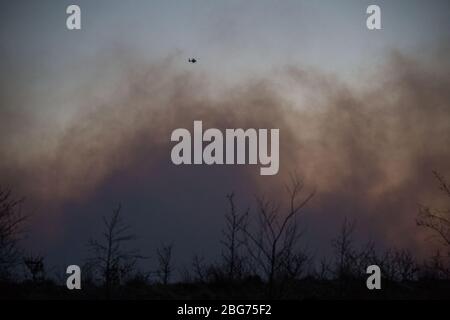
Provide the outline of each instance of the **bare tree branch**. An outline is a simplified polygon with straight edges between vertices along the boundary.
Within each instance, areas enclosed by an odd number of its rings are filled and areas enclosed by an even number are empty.
[[[121,205],[119,204],[109,219],[103,216],[104,230],[101,241],[91,240],[87,243],[91,250],[92,256],[89,260],[89,264],[96,270],[100,277],[100,279],[106,290],[107,299],[109,298],[113,287],[120,284],[123,279],[132,272],[138,259],[145,258],[139,254],[137,250],[127,250],[123,246],[130,241],[136,239],[135,235],[129,233],[130,227],[125,224],[121,216]]]

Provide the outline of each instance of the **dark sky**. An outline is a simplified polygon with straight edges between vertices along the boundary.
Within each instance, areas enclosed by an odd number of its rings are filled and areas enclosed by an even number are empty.
[[[118,203],[122,203],[124,215],[138,237],[136,245],[148,256],[163,242],[174,242],[177,265],[188,264],[195,252],[213,260],[220,252],[220,234],[227,205],[225,195],[234,190],[240,207],[255,209],[255,195],[265,194],[282,203],[284,199],[282,184],[293,170],[304,178],[308,190],[316,187],[318,193],[305,210],[302,222],[306,230],[304,245],[319,256],[330,252],[330,243],[345,216],[357,219],[359,240],[375,239],[381,246],[408,247],[423,256],[431,249],[425,234],[414,225],[418,203],[442,204],[431,174],[433,168],[450,177],[450,86],[448,1],[375,1],[381,6],[383,31],[368,31],[365,27],[367,1],[136,1],[77,1],[82,10],[82,31],[67,31],[65,27],[67,1],[15,1],[1,6],[0,101],[0,182],[27,199],[24,209],[30,213],[26,249],[47,255],[50,265],[80,264],[85,257],[87,240],[99,234],[102,216],[109,214]],[[205,127],[230,128],[280,128],[281,172],[275,177],[259,177],[259,166],[175,167],[170,161],[170,133],[181,126],[191,129],[193,120],[203,120]],[[186,59],[192,56],[199,57],[199,64],[189,65]]]

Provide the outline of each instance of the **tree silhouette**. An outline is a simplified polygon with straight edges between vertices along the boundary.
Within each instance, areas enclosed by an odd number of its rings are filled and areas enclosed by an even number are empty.
[[[296,218],[300,214],[307,203],[311,200],[315,193],[314,191],[301,198],[300,195],[305,185],[295,176],[291,176],[291,183],[285,186],[289,197],[287,213],[283,215],[278,204],[272,201],[261,198],[257,199],[258,207],[259,227],[257,231],[253,232],[248,228],[243,229],[247,239],[248,251],[258,266],[262,269],[268,284],[269,296],[273,296],[274,284],[277,276],[284,273],[286,270],[290,270],[304,260],[304,253],[296,251],[301,234],[298,229],[298,222]]]
[[[419,268],[411,252],[405,249],[388,249],[381,258],[378,264],[382,267],[384,277],[391,281],[402,282],[408,281],[412,281],[416,278]]]
[[[4,190],[0,188],[0,279],[5,279],[9,277],[12,270],[20,261],[21,253],[18,244],[22,230],[22,225],[26,217],[21,212],[21,205],[24,199],[13,199],[11,190]]]
[[[232,193],[227,195],[230,208],[229,212],[225,216],[226,224],[224,230],[222,231],[223,237],[221,242],[223,246],[222,255],[226,275],[228,280],[232,281],[242,276],[244,265],[244,260],[240,253],[241,249],[245,245],[244,232],[246,228],[248,215],[248,210],[243,213],[238,213],[234,201],[234,194]]]
[[[30,255],[24,258],[24,263],[27,269],[31,276],[32,281],[35,283],[45,280],[46,274],[44,264],[44,257],[39,255]]]
[[[425,261],[425,262],[421,269],[419,269],[421,279],[432,280],[450,280],[450,269],[447,264],[445,260],[446,257],[442,255],[439,249],[438,249],[429,261]]]
[[[109,219],[103,217],[104,229],[101,240],[90,240],[88,244],[92,252],[92,256],[89,260],[92,267],[97,271],[100,276],[101,281],[106,291],[106,297],[109,298],[114,287],[120,285],[123,280],[132,272],[138,259],[143,258],[136,250],[129,250],[125,248],[125,244],[137,238],[130,231],[130,227],[124,223],[121,214],[121,205],[119,204]]]
[[[171,264],[172,254],[173,244],[168,244],[170,245],[164,245],[160,248],[157,249],[157,252],[159,267],[157,271],[157,274],[162,284],[166,285],[169,283],[170,277],[173,271],[172,268]]]
[[[206,266],[204,257],[199,255],[195,254],[192,260],[192,266],[194,274],[195,280],[198,282],[202,283],[206,281],[208,268]]]
[[[357,253],[354,247],[354,241],[353,236],[356,225],[354,221],[349,221],[345,218],[340,230],[338,237],[332,241],[332,245],[335,252],[336,261],[335,262],[335,268],[334,272],[336,277],[342,281],[346,279],[351,278],[354,274],[352,270],[355,266],[357,258]]]
[[[450,209],[441,210],[432,208],[425,206],[420,206],[419,214],[416,221],[419,226],[423,226],[430,229],[434,231],[435,233],[447,248],[449,248],[449,255],[450,253]],[[439,189],[443,192],[444,195],[450,198],[450,187],[447,183],[445,179],[440,174],[435,171],[432,171],[439,185]]]

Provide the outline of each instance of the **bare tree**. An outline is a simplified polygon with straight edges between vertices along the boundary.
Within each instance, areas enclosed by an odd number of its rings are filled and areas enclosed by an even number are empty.
[[[24,263],[27,269],[31,276],[32,281],[36,283],[44,280],[46,275],[45,271],[44,262],[44,257],[39,255],[30,255],[24,258]]]
[[[296,176],[291,176],[291,183],[285,186],[289,197],[288,209],[286,214],[282,213],[279,205],[271,201],[261,198],[257,198],[258,206],[259,227],[256,232],[252,232],[248,227],[244,229],[249,253],[263,272],[268,283],[269,291],[269,295],[272,296],[274,284],[276,277],[289,269],[295,268],[304,259],[301,253],[296,252],[301,234],[298,229],[298,223],[297,218],[307,203],[311,200],[315,193],[314,191],[301,198],[300,193],[303,191],[304,185]]]
[[[336,261],[335,262],[335,275],[338,279],[343,280],[349,278],[353,276],[353,269],[356,263],[357,257],[357,253],[354,247],[354,243],[353,236],[355,228],[355,221],[349,221],[345,218],[340,230],[338,237],[332,241],[332,245],[335,252]]]
[[[188,266],[185,265],[178,269],[178,271],[180,278],[180,282],[185,284],[194,282],[193,281],[193,276],[192,278],[191,268]]]
[[[173,270],[172,269],[171,263],[172,255],[173,244],[168,244],[170,245],[164,245],[160,248],[157,249],[157,252],[159,267],[157,271],[157,274],[162,284],[167,285],[170,279]]]
[[[420,279],[439,280],[450,280],[450,269],[446,263],[445,258],[441,254],[439,248],[434,255],[433,255],[429,261],[425,261],[421,269],[419,269],[420,275]]]
[[[313,273],[317,278],[318,279],[322,281],[325,280],[329,280],[330,276],[332,272],[331,262],[326,259],[327,258],[323,258],[319,261],[318,270],[313,270]]]
[[[206,265],[205,264],[205,260],[203,256],[196,255],[193,256],[192,264],[195,280],[202,283],[206,281],[208,269]]]
[[[379,264],[383,271],[383,276],[392,281],[400,282],[411,281],[415,280],[419,270],[419,267],[410,251],[405,249],[395,249],[391,250],[387,250],[384,254],[382,258],[380,259]]]
[[[12,270],[20,261],[21,253],[19,249],[18,244],[22,230],[22,225],[26,217],[21,212],[21,205],[24,199],[14,199],[10,190],[4,190],[0,188],[0,279],[9,277]]]
[[[234,201],[234,194],[232,193],[227,195],[230,208],[229,212],[225,215],[226,223],[225,229],[222,231],[223,235],[223,239],[221,242],[223,246],[222,256],[224,263],[224,269],[229,280],[233,280],[242,276],[244,260],[240,252],[245,243],[244,232],[247,224],[248,210],[243,213],[239,213],[236,208]]]
[[[450,251],[450,210],[448,209],[443,210],[433,209],[429,207],[425,206],[420,206],[419,214],[416,221],[419,226],[423,226],[432,230],[433,230],[443,243]],[[450,187],[445,180],[440,174],[435,171],[432,171],[439,185],[439,189],[443,192],[444,195],[450,198]]]
[[[95,270],[99,273],[101,281],[106,290],[107,299],[109,297],[114,286],[120,284],[123,279],[133,270],[138,259],[143,258],[136,250],[129,250],[123,247],[128,243],[137,237],[130,233],[130,227],[124,223],[121,214],[121,204],[113,212],[112,216],[108,219],[103,216],[104,229],[101,241],[90,240],[88,244],[92,252],[92,257],[89,261]]]
[[[332,240],[332,245],[334,252],[334,267],[332,271],[336,279],[339,279],[341,285],[350,280],[355,279],[359,279],[366,276],[366,267],[373,264],[382,265],[382,260],[378,255],[373,241],[369,241],[358,248],[355,247],[354,235],[356,224],[355,220],[350,221],[345,217],[340,229],[338,236]]]

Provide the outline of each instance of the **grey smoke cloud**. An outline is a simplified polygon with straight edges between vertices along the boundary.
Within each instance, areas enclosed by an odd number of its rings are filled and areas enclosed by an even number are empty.
[[[332,74],[297,66],[281,67],[264,76],[248,76],[231,86],[220,87],[220,79],[180,64],[181,57],[178,53],[163,60],[149,63],[131,54],[120,52],[90,62],[89,66],[102,66],[72,90],[65,89],[58,99],[69,105],[78,106],[67,116],[62,118],[49,112],[39,116],[39,110],[28,109],[27,92],[1,91],[0,148],[2,155],[0,170],[1,181],[29,199],[27,205],[33,214],[30,224],[33,234],[42,236],[39,247],[59,255],[71,245],[78,246],[81,256],[82,244],[97,229],[96,224],[118,201],[122,203],[145,249],[165,240],[179,242],[185,258],[196,249],[210,253],[217,249],[213,244],[220,233],[220,220],[227,206],[223,198],[231,190],[237,191],[243,208],[252,204],[254,194],[266,193],[275,199],[282,199],[282,186],[290,172],[295,171],[304,178],[308,187],[317,189],[317,195],[308,207],[304,222],[308,227],[309,246],[320,251],[326,247],[344,216],[356,217],[363,237],[370,237],[387,246],[406,246],[424,255],[429,247],[414,222],[418,202],[437,203],[430,171],[434,169],[448,176],[450,172],[450,67],[446,57],[449,49],[443,48],[426,54],[427,59],[391,52],[379,70],[362,74],[360,85],[351,85]],[[280,173],[273,177],[261,177],[256,166],[198,167],[175,167],[170,160],[170,133],[177,128],[191,128],[193,121],[201,119],[207,127],[222,128],[280,128]],[[9,83],[9,79],[3,74],[0,83]]]

